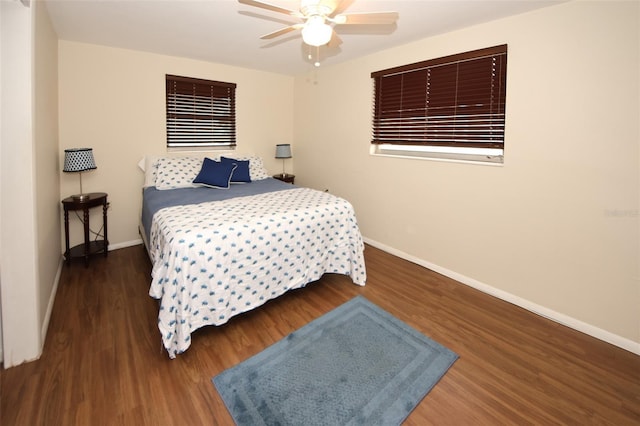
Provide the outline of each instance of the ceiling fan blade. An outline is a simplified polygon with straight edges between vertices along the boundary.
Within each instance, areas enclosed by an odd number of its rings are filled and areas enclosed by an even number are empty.
[[[271,39],[290,32],[299,29],[303,28],[303,24],[295,24],[278,30],[264,35],[259,38],[262,39]]]
[[[370,12],[368,13],[357,13],[341,14],[334,17],[332,21],[337,24],[373,25],[394,24],[400,15],[396,12]]]
[[[337,15],[342,13],[343,12],[351,6],[355,0],[337,0],[335,8],[333,12],[333,14]]]
[[[237,12],[241,15],[268,21],[274,22],[280,24],[284,26],[292,25],[291,18],[279,15],[275,15],[271,16],[271,14],[267,15],[262,13],[259,11],[255,12],[251,11],[243,11],[245,10]]]
[[[330,15],[334,13],[340,4],[342,0],[316,0],[317,7],[324,7],[323,11],[326,15]],[[312,4],[315,2],[311,0],[302,0],[302,5],[308,4]]]
[[[332,34],[332,36],[328,44],[327,43],[327,47],[332,48],[339,47],[343,42],[342,40],[335,30],[334,30]]]
[[[238,0],[239,3],[260,8],[276,12],[287,14],[293,16],[298,16],[301,14],[297,11],[295,11],[271,4],[256,0]]]

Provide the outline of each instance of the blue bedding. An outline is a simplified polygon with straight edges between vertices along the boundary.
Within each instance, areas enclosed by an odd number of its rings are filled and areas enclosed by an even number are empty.
[[[158,190],[154,187],[143,188],[142,223],[144,228],[146,240],[144,241],[149,241],[151,225],[154,214],[162,208],[180,205],[198,204],[203,202],[225,200],[237,197],[247,196],[276,191],[292,189],[293,185],[273,178],[268,178],[244,184],[232,184],[229,189],[217,189],[205,187],[191,188],[184,188],[168,190]]]

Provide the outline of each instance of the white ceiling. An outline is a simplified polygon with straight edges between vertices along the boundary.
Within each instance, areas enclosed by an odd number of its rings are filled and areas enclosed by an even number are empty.
[[[62,39],[190,58],[291,75],[302,74],[314,68],[308,57],[309,53],[316,55],[316,48],[310,48],[302,42],[299,30],[272,40],[259,40],[261,36],[298,21],[286,15],[240,4],[235,0],[44,0],[58,36]],[[344,0],[349,6],[344,13],[361,12],[398,11],[399,17],[396,27],[366,26],[337,26],[336,30],[343,42],[338,48],[320,47],[321,67],[349,60],[381,50],[449,31],[560,3],[566,0],[440,0]],[[272,4],[294,10],[299,10],[299,0],[266,0]]]

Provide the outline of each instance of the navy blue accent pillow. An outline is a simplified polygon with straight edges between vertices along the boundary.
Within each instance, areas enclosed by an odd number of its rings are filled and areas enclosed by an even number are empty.
[[[204,158],[200,172],[193,181],[193,183],[215,188],[227,189],[230,185],[232,175],[237,166],[233,163],[224,163],[215,161],[209,158]]]
[[[232,174],[231,183],[247,183],[251,182],[250,171],[250,160],[238,160],[231,158],[224,157],[222,156],[219,160],[223,163],[235,164],[238,166]]]

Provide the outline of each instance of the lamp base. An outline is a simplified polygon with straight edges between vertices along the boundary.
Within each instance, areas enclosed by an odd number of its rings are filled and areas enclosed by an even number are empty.
[[[90,198],[90,194],[76,194],[71,196],[74,201],[84,202],[89,200]]]

